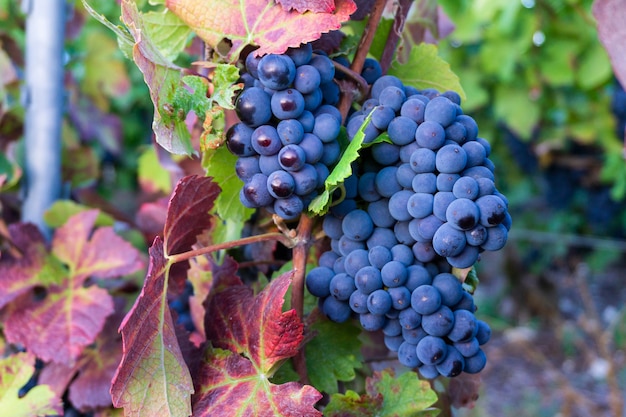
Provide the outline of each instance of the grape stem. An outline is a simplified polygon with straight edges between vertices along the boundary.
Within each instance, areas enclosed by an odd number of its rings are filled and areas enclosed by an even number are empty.
[[[306,266],[309,250],[311,243],[311,234],[314,222],[312,218],[303,213],[297,227],[296,242],[292,253],[294,277],[293,275],[291,298],[291,306],[296,312],[298,317],[302,318],[304,314],[304,293]],[[300,378],[300,382],[304,384],[308,383],[308,379],[304,349],[301,348],[293,359],[294,367]]]
[[[298,244],[298,239],[292,239],[282,233],[272,232],[248,237],[212,245],[189,251],[167,256],[168,260],[172,263],[175,263],[188,260],[194,257],[208,254],[219,250],[228,249],[239,246],[261,242],[274,240],[279,242],[289,248],[292,248]]]
[[[383,74],[387,72],[391,64],[401,35],[413,0],[399,0],[394,18],[394,24],[387,38],[380,61]],[[424,40],[419,38],[419,41]],[[423,31],[422,33],[422,37],[423,39]]]
[[[370,15],[369,19],[359,43],[356,53],[350,67],[353,72],[360,74],[369,50],[372,43],[386,4],[386,0],[376,0]],[[348,112],[352,104],[354,97],[354,91],[348,88],[343,91],[339,104],[337,106],[342,116],[343,121],[345,122]]]

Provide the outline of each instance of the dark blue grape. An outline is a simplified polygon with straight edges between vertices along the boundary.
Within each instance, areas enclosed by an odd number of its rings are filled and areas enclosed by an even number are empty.
[[[459,342],[468,341],[475,338],[478,329],[476,319],[473,313],[466,310],[456,310],[454,313],[454,325],[447,337],[453,342]]]
[[[444,305],[441,305],[438,310],[431,314],[425,314],[422,318],[422,327],[429,335],[443,337],[449,333],[454,324],[454,315],[450,308]]]
[[[411,193],[406,205],[408,213],[415,219],[421,219],[426,217],[430,215],[433,211],[433,206],[434,198],[432,194],[428,193]]]
[[[305,133],[311,133],[313,130],[314,123],[315,117],[311,111],[307,110],[305,110],[297,120],[301,123],[302,126]]]
[[[345,257],[343,256],[339,256],[335,261],[333,265],[333,271],[337,274],[341,273],[345,273]],[[338,249],[336,251],[333,247],[333,251],[338,254],[339,254]],[[332,240],[331,243],[332,245],[332,242],[337,242],[338,245],[338,240]]]
[[[340,94],[340,89],[337,83],[333,81],[329,81],[331,82],[322,83],[320,86],[323,98],[323,102],[330,105],[335,105],[339,102]]]
[[[445,128],[446,139],[451,140],[460,144],[465,143],[466,139],[466,131],[465,126],[458,122],[453,122],[452,124]]]
[[[374,291],[382,288],[383,284],[381,275],[380,271],[376,268],[371,266],[367,266],[359,270],[355,276],[355,283],[356,287],[363,293],[368,295]]]
[[[251,127],[257,127],[266,123],[272,118],[271,107],[271,96],[261,89],[257,87],[253,87],[242,92],[238,97],[235,105],[237,114],[240,120],[247,125]]]
[[[442,93],[441,96],[447,98],[452,102],[458,105],[462,104],[461,103],[461,99],[460,95],[456,92],[451,90],[449,90]]]
[[[396,178],[399,184],[403,187],[409,189],[412,187],[412,183],[416,175],[412,169],[409,163],[403,163],[398,166],[398,170],[396,172]]]
[[[317,171],[314,166],[309,164],[305,164],[299,171],[291,172],[295,182],[295,193],[300,196],[304,196],[314,191],[317,186],[318,180],[317,175]]]
[[[398,359],[401,364],[405,366],[410,368],[414,368],[420,365],[421,363],[417,356],[416,349],[416,345],[405,341],[399,346],[398,351]]]
[[[304,104],[304,111],[315,111],[321,104],[323,100],[323,94],[321,89],[318,88],[311,92],[307,94],[303,94]]]
[[[483,351],[480,348],[477,353],[470,357],[465,358],[464,371],[469,374],[475,374],[480,372],[486,365],[487,358]]]
[[[362,268],[366,266],[370,266],[369,255],[369,251],[361,249],[350,252],[346,257],[344,263],[345,269],[347,274],[354,277],[358,271]]]
[[[392,108],[396,112],[400,111],[402,105],[406,99],[403,87],[399,88],[395,86],[388,86],[381,91],[378,97],[379,104],[385,106]]]
[[[388,198],[402,190],[402,186],[398,183],[396,175],[397,167],[393,166],[389,166],[383,168],[377,173],[375,181],[376,189],[380,195]]]
[[[454,103],[447,98],[442,96],[432,98],[426,106],[423,120],[435,122],[444,127],[446,127],[453,123],[457,116],[457,111]]]
[[[426,379],[434,379],[438,377],[440,375],[438,370],[437,370],[436,366],[432,365],[423,365],[418,368],[419,373],[422,377]]]
[[[368,309],[370,313],[378,315],[384,315],[390,310],[392,306],[392,302],[391,297],[387,291],[382,289],[379,289],[374,291],[368,295],[367,304]]]
[[[313,131],[314,134],[319,137],[322,142],[328,143],[336,140],[340,130],[340,122],[332,115],[328,113],[323,113],[316,116]]]
[[[436,167],[436,155],[434,151],[429,149],[423,148],[419,148],[411,155],[410,159],[410,163],[412,168],[414,172],[419,173],[433,173]]]
[[[370,237],[374,229],[374,224],[370,216],[366,211],[360,210],[355,210],[345,216],[342,223],[342,228],[344,235],[354,240],[363,241]]]
[[[389,211],[393,218],[399,221],[407,221],[411,219],[412,215],[407,208],[409,204],[410,198],[415,195],[412,191],[402,190],[394,194],[393,194],[389,200]]]
[[[340,239],[343,234],[342,227],[342,220],[334,216],[330,215],[326,215],[323,219],[322,226],[323,231],[325,232],[327,236],[331,238],[336,240]]]
[[[333,268],[334,263],[339,256],[338,254],[331,250],[330,250],[321,254],[318,260],[318,266],[325,266],[331,269]]]
[[[436,169],[442,173],[459,173],[463,171],[467,162],[467,155],[463,148],[457,144],[449,144],[443,146],[437,151],[436,158]]]
[[[398,287],[404,285],[408,277],[408,273],[405,265],[400,262],[396,261],[390,261],[382,267],[381,271],[381,275],[384,285],[388,287]]]
[[[277,170],[279,171],[275,171],[268,176],[267,185],[268,190],[273,197],[278,198],[286,198],[290,196],[294,192],[295,188],[295,183],[292,176],[288,172],[281,170]]]
[[[398,336],[402,334],[402,328],[400,324],[398,319],[388,319],[382,330],[383,334],[386,336]]]
[[[339,243],[339,253],[344,256],[346,256],[355,250],[363,249],[367,248],[364,242],[351,239],[345,235],[340,238]]]
[[[275,117],[282,120],[286,119],[297,118],[302,114],[305,109],[305,105],[303,96],[298,90],[292,89],[287,89],[278,91],[271,96],[271,111]]]
[[[408,246],[412,245],[416,241],[411,234],[409,226],[410,226],[410,221],[398,221],[394,226],[393,231],[396,236],[396,239],[399,244],[408,245]]]
[[[457,255],[446,258],[447,262],[453,267],[462,269],[470,267],[476,263],[479,257],[479,247],[466,245],[462,251]]]
[[[320,80],[321,84],[329,82],[334,78],[335,74],[335,68],[333,63],[331,59],[326,56],[321,55],[313,56],[309,62],[309,65],[311,65],[317,69],[320,75]]]
[[[374,108],[372,112],[371,118],[371,122],[377,129],[382,130],[386,130],[390,123],[395,117],[395,111],[390,107],[381,105]]]
[[[466,240],[464,232],[453,227],[448,223],[441,225],[434,234],[432,241],[433,248],[440,256],[447,257],[452,257],[460,254],[466,245]]]
[[[406,266],[411,266],[414,262],[414,257],[412,252],[410,248],[406,245],[402,244],[398,244],[391,248],[391,252],[393,260],[401,263]]]
[[[413,252],[416,259],[420,262],[431,262],[437,255],[432,246],[431,242],[423,242],[417,241],[412,247]]]
[[[300,146],[304,152],[306,157],[305,156],[306,163],[312,165],[320,161],[323,154],[324,147],[322,142],[315,134],[309,133],[305,133],[303,139],[298,146]]]
[[[475,141],[470,141],[463,144],[462,147],[465,151],[467,155],[467,159],[466,168],[483,165],[483,164],[486,159],[486,153],[485,149],[479,142]]]
[[[376,331],[382,329],[386,323],[387,319],[384,315],[380,315],[368,313],[364,313],[359,315],[360,325],[361,323],[362,328],[368,331]]]
[[[274,90],[282,90],[288,88],[294,80],[296,72],[296,68],[293,60],[286,55],[268,54],[261,58],[257,66],[258,78],[263,84],[265,86]]]
[[[401,326],[406,329],[414,329],[418,327],[421,323],[422,315],[418,313],[412,308],[404,308],[400,313],[398,318]]]
[[[441,191],[434,194],[433,205],[433,213],[436,217],[442,221],[446,221],[446,212],[448,207],[456,198],[452,192],[445,192]]]
[[[421,285],[412,292],[411,299],[411,307],[418,313],[424,315],[428,315],[437,311],[441,305],[441,295],[437,289],[431,285]]]
[[[251,145],[256,152],[261,155],[274,155],[281,149],[282,143],[275,128],[270,125],[263,125],[256,128],[251,135]]]
[[[255,78],[258,79],[258,75],[257,68],[260,61],[262,57],[258,56],[257,55],[256,57],[254,53],[250,53],[246,56],[245,65],[246,71]]]
[[[383,246],[376,246],[368,250],[368,260],[371,265],[378,269],[382,269],[386,263],[393,261],[392,254],[390,249]]]
[[[402,105],[400,112],[401,116],[407,117],[420,124],[424,121],[424,113],[426,104],[422,100],[415,98],[408,98]]]
[[[412,265],[407,267],[408,277],[405,285],[410,292],[414,291],[418,287],[422,285],[430,285],[432,282],[432,278],[429,272],[424,266],[420,265]]]
[[[340,144],[336,141],[328,143],[324,143],[323,148],[323,154],[320,162],[329,167],[335,164],[339,159],[341,151]]]
[[[331,295],[339,300],[344,301],[348,300],[350,296],[356,289],[354,283],[354,279],[346,273],[341,273],[334,276],[331,281],[329,287]]]
[[[360,314],[368,313],[367,301],[368,295],[364,293],[359,290],[356,290],[350,295],[349,302],[350,307],[355,313]]]
[[[463,198],[474,200],[478,197],[479,193],[479,184],[474,178],[470,177],[460,177],[454,184],[452,191],[455,196],[460,199]]]
[[[259,156],[252,156],[250,157],[242,157],[237,159],[235,166],[235,171],[238,178],[245,182],[246,181],[253,177],[252,176],[261,172],[259,164]]]
[[[338,300],[330,295],[329,297],[325,298],[322,305],[322,309],[325,315],[332,321],[340,323],[344,322],[350,318],[351,313],[351,309],[348,303],[344,301]]]
[[[432,173],[420,173],[415,175],[412,180],[411,187],[415,193],[425,193],[433,195],[437,192],[437,176]]]
[[[353,138],[357,133],[363,124],[365,120],[365,116],[360,115],[351,119],[346,126],[346,130],[349,138]],[[380,133],[380,132],[373,124],[369,123],[364,130],[364,143],[369,143],[376,139]]]
[[[422,237],[428,241],[432,240],[434,236],[437,231],[444,223],[434,215],[430,215],[419,220],[418,225],[418,232]]]
[[[404,286],[388,288],[388,292],[391,297],[392,303],[392,307],[399,311],[406,309],[410,307],[411,299],[411,292]]]
[[[285,120],[281,120],[278,124],[276,128],[279,137],[283,145],[296,144],[300,143],[304,136],[304,129],[301,123],[296,119],[289,119]]]
[[[296,67],[296,75],[294,81],[294,87],[303,94],[307,94],[311,93],[319,87],[321,78],[318,70],[314,67],[310,65],[304,65]]]
[[[436,186],[438,191],[451,192],[453,191],[453,187],[457,180],[461,178],[460,174],[452,173],[439,173],[436,178]]]
[[[257,207],[261,207],[268,206],[273,203],[274,199],[269,192],[267,188],[267,176],[260,174],[255,174],[243,185],[243,192],[247,200]]]
[[[427,335],[419,341],[416,347],[416,355],[421,362],[426,365],[435,365],[442,362],[445,358],[448,352],[448,346],[442,338],[429,335]]]
[[[296,66],[304,65],[308,63],[312,57],[312,46],[309,42],[305,44],[301,44],[298,48],[288,48],[285,54],[291,58]]]
[[[479,166],[474,166],[466,169],[461,173],[465,176],[469,176],[472,177],[478,181],[481,178],[487,178],[494,182],[495,177],[492,171],[486,167],[481,165]]]
[[[370,237],[367,241],[367,245],[368,249],[377,246],[381,245],[386,247],[390,249],[398,243],[394,231],[387,228],[379,227],[375,227],[374,231]]]
[[[404,341],[404,338],[401,336],[384,336],[384,343],[387,349],[392,352],[397,352],[400,346]]]
[[[243,123],[236,123],[227,130],[226,137],[226,144],[230,152],[240,157],[248,157],[256,154],[251,142],[252,134],[254,130]]]
[[[462,342],[454,342],[453,345],[461,354],[463,356],[467,358],[475,355],[480,351],[480,346],[476,338],[472,338]]]
[[[332,279],[335,275],[334,271],[331,268],[319,266],[310,270],[306,277],[305,283],[308,290],[311,294],[317,297],[322,298],[329,296],[330,294],[329,286]]]
[[[450,203],[446,210],[446,219],[451,226],[462,231],[470,230],[476,226],[480,217],[479,207],[472,200],[465,198],[458,198]]]
[[[491,330],[488,324],[485,322],[481,320],[477,320],[477,329],[476,338],[479,344],[483,345],[488,342],[491,336]]]
[[[486,227],[494,226],[500,224],[506,216],[506,205],[502,199],[494,195],[486,195],[476,199],[476,204],[480,212],[480,224]]]
[[[415,140],[415,135],[417,128],[417,123],[413,120],[404,116],[397,116],[389,124],[387,131],[389,137],[393,143],[400,146],[409,144]]]
[[[281,167],[287,171],[293,172],[294,171],[298,171],[304,167],[306,162],[306,154],[304,150],[298,145],[290,144],[285,146],[279,151],[278,156],[278,160]]]
[[[457,376],[462,373],[465,365],[465,359],[460,353],[454,346],[448,346],[448,351],[446,356],[444,360],[435,366],[440,374],[446,377],[453,377]]]
[[[487,228],[487,237],[485,241],[481,244],[481,248],[485,250],[492,251],[496,251],[502,249],[506,243],[508,235],[507,228],[503,224],[499,224],[499,225]]]
[[[365,79],[367,83],[371,85],[378,79],[382,76],[382,69],[378,61],[372,58],[366,58],[363,65],[361,72],[361,76]]]
[[[372,98],[377,99],[379,98],[381,92],[386,88],[390,86],[394,86],[400,89],[404,88],[402,81],[398,78],[394,76],[390,75],[383,75],[375,81],[372,86],[370,94]]]
[[[368,205],[367,210],[375,226],[379,227],[388,228],[393,227],[395,220],[389,211],[389,200],[385,198],[372,202]]]
[[[444,128],[438,123],[431,121],[425,121],[416,128],[415,138],[419,146],[432,150],[437,150],[442,147],[446,139]]]
[[[399,146],[389,143],[383,142],[375,144],[372,148],[372,159],[381,165],[385,166],[394,165],[399,159]]]
[[[275,155],[261,155],[259,158],[259,167],[261,171],[264,175],[268,176],[275,171],[282,170],[278,159],[278,155],[274,154]]]

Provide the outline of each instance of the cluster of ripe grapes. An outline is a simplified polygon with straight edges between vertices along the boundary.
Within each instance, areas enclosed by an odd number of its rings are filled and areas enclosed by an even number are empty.
[[[476,319],[473,298],[453,273],[453,268],[469,268],[477,262],[481,252],[499,250],[505,245],[511,224],[507,199],[496,188],[489,143],[478,135],[477,122],[462,112],[460,95],[451,91],[441,93],[433,89],[417,90],[393,76],[383,75],[377,61],[368,59],[361,75],[371,84],[370,96],[363,104],[352,109],[346,124],[347,136],[351,141],[370,115],[370,122],[364,129],[364,142],[372,145],[361,150],[359,159],[352,166],[352,175],[345,180],[322,224],[324,232],[330,238],[331,249],[320,256],[319,263],[306,277],[307,290],[320,299],[320,308],[332,321],[341,322],[357,316],[364,330],[384,332],[386,348],[396,353],[400,362],[429,378],[479,372],[486,365],[486,357],[480,346],[489,341],[490,329],[486,323]],[[246,87],[236,104],[242,123],[230,129],[227,140],[228,148],[242,159],[252,158],[260,164],[264,156],[276,155],[280,168],[263,170],[261,166],[250,177],[238,162],[237,173],[244,181],[241,200],[250,207],[265,207],[288,220],[297,217],[324,182],[340,155],[337,139],[339,127],[321,120],[341,121],[341,116],[332,105],[335,98],[314,100],[307,97],[309,89],[300,86],[314,73],[314,84],[319,90],[332,80],[317,81],[322,70],[311,62],[320,60],[330,67],[332,63],[325,55],[312,54],[302,61],[292,58],[308,48],[302,47],[282,55],[268,55],[260,59],[247,57],[246,64],[249,76],[244,76]],[[320,159],[307,159],[311,149],[303,149],[303,165],[312,165],[304,175],[316,175],[314,185],[304,193],[290,188],[288,198],[276,193],[278,183],[273,177],[288,174],[297,184],[300,171],[290,171],[281,154],[293,143],[282,137],[280,126],[286,122],[297,123],[322,143],[322,159],[328,145],[332,152],[319,169]],[[265,62],[293,60],[286,66],[295,68],[293,76],[268,77]],[[278,133],[271,155],[264,155],[261,151],[267,142],[257,130],[264,125]],[[301,204],[283,216],[282,201],[295,195]],[[311,111],[313,123],[306,126],[301,115]],[[287,113],[281,103],[290,103],[288,109],[304,108],[301,112]],[[269,107],[259,105],[259,95],[269,102]],[[270,197],[258,200],[262,188]],[[248,129],[245,141],[241,133],[243,126]],[[269,84],[270,79],[279,78],[281,83]],[[254,100],[246,98],[250,91],[254,92]],[[285,99],[285,95],[303,98]]]

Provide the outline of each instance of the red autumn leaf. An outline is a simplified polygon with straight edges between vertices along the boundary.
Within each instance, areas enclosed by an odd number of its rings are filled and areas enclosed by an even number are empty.
[[[167,301],[168,276],[170,265],[165,257],[163,242],[158,236],[149,251],[150,257],[149,270],[140,295],[120,326],[123,344],[123,356],[113,379],[111,389],[114,407],[125,408],[125,416],[186,416],[191,414],[191,395],[194,391],[190,373],[182,355],[171,313]]]
[[[0,260],[0,310],[8,303],[20,295],[25,293],[38,285],[42,285],[45,277],[39,276],[46,261],[47,251],[44,238],[35,225],[29,224],[17,223],[9,226],[9,234],[12,241],[16,248],[21,252],[21,256],[12,257],[8,251],[2,253],[2,257]]]
[[[164,238],[165,254],[171,255],[190,250],[192,245],[196,243],[198,235],[212,225],[212,216],[208,214],[220,192],[219,186],[209,177],[201,177],[193,175],[182,178],[177,184],[169,203],[164,232]]]
[[[214,286],[206,305],[207,309],[205,327],[207,339],[219,349],[210,350],[207,360],[199,374],[199,391],[194,397],[194,416],[219,416],[242,415],[269,416],[322,416],[313,406],[321,398],[321,394],[312,387],[293,382],[281,385],[272,384],[268,381],[282,361],[296,354],[303,340],[303,325],[294,310],[283,312],[284,295],[289,287],[294,272],[289,272],[275,279],[255,297],[250,288],[244,285],[221,285],[224,280],[232,281],[233,277],[228,274],[214,276]]]
[[[98,210],[90,210],[73,215],[65,225],[55,231],[52,246],[52,251],[55,256],[68,266],[73,280],[81,283],[89,276],[96,278],[109,278],[119,276],[133,272],[143,267],[138,251],[130,244],[117,235],[111,227],[98,228],[91,234],[92,229],[98,215]]]
[[[244,47],[251,44],[260,45],[256,53],[262,55],[269,53],[283,53],[290,47],[295,47],[319,38],[322,33],[341,28],[341,23],[349,19],[350,14],[357,10],[353,0],[336,0],[334,13],[319,13],[307,12],[302,14],[295,11],[286,11],[272,0],[214,0],[210,4],[203,0],[166,0],[166,6],[192,28],[194,32],[210,46],[216,49],[224,39],[229,39],[232,45],[229,55],[230,61],[235,61]]]
[[[335,0],[276,0],[276,3],[280,4],[286,12],[287,11],[294,10],[300,13],[305,13],[303,12],[309,11],[317,13],[332,13],[335,9]]]
[[[626,39],[626,27],[623,22],[626,22],[626,9],[622,0],[596,0],[593,5],[593,14],[597,21],[597,26],[599,38],[608,53],[616,76],[622,85],[626,85],[626,44],[623,39]]]
[[[115,313],[107,319],[104,328],[93,345],[85,349],[73,367],[52,362],[45,365],[39,377],[38,383],[49,385],[60,398],[69,387],[69,398],[73,406],[81,411],[85,411],[112,406],[110,390],[111,381],[122,357],[122,345],[120,336],[117,329],[124,315],[124,304],[122,299],[117,299]]]
[[[93,286],[85,287],[87,277],[106,278],[133,272],[142,266],[138,251],[116,235],[110,227],[99,228],[89,237],[98,214],[98,210],[90,210],[73,215],[62,228],[57,229],[53,238],[52,251],[57,260],[66,264],[68,270],[63,273],[56,271],[58,275],[48,287],[46,297],[40,298],[28,293],[22,295],[7,307],[4,333],[10,343],[20,343],[43,360],[57,362],[72,366],[85,347],[93,342],[102,329],[105,320],[113,311],[112,299],[106,290]]]
[[[210,178],[194,176],[184,177],[179,181],[169,202],[163,240],[158,236],[149,251],[150,259],[149,270],[140,295],[120,326],[123,344],[123,356],[112,382],[111,391],[114,406],[125,408],[125,416],[148,416],[191,415],[191,395],[194,391],[190,373],[183,354],[167,299],[168,289],[181,275],[173,271],[173,267],[185,265],[171,263],[167,256],[191,249],[198,235],[212,225],[212,216],[208,213],[220,189]]]

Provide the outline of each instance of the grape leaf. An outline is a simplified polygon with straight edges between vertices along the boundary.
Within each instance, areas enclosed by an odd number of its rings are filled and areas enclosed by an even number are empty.
[[[217,349],[209,348],[206,361],[199,373],[199,391],[194,397],[194,416],[220,416],[243,415],[268,416],[322,416],[313,406],[321,398],[321,394],[311,386],[304,386],[295,382],[279,385],[272,384],[268,380],[283,361],[296,354],[303,340],[303,326],[294,309],[283,312],[284,295],[291,282],[293,275],[291,271],[273,280],[255,297],[252,289],[244,285],[227,268],[214,277],[214,287],[205,305],[207,311],[205,325],[207,337]]]
[[[437,53],[438,49],[435,45],[423,43],[412,48],[407,62],[402,64],[395,61],[392,65],[388,72],[389,75],[394,75],[401,79],[405,84],[413,86],[420,89],[433,88],[441,92],[449,90],[456,91],[464,101],[466,97],[457,75],[452,72],[449,64],[439,57]]]
[[[158,236],[149,251],[150,261],[148,273],[141,293],[121,325],[123,348],[123,356],[112,382],[111,391],[114,406],[125,408],[125,416],[178,416],[191,414],[191,395],[194,391],[191,375],[182,353],[167,300],[168,288],[172,283],[172,262],[167,259],[170,255],[188,250],[197,241],[196,236],[212,225],[212,218],[208,213],[220,189],[209,177],[193,176],[183,177],[178,183],[169,202],[163,240]]]
[[[439,414],[440,410],[431,407],[437,400],[437,396],[427,381],[420,380],[414,372],[406,372],[396,377],[392,371],[385,370],[381,372],[375,372],[373,376],[366,379],[366,394],[361,395],[349,389],[345,394],[333,394],[329,403],[325,409],[325,416],[332,417],[373,417],[378,416],[401,417],[433,417]]]
[[[134,272],[143,266],[138,253],[132,246],[116,235],[110,227],[98,228],[91,234],[99,210],[90,210],[73,215],[65,225],[55,231],[52,244],[52,253],[57,262],[62,262],[65,266],[64,274],[58,273],[56,280],[48,285],[46,296],[42,299],[26,292],[7,307],[4,332],[9,342],[22,344],[30,351],[45,361],[55,361],[71,366],[87,345],[92,344],[104,325],[105,318],[113,312],[112,299],[106,290],[93,286],[85,286],[86,278],[109,278]]]
[[[188,26],[166,8],[164,11],[151,11],[143,14],[143,22],[149,38],[157,45],[160,51],[166,59],[173,60],[183,51],[189,39],[191,32]]]
[[[309,11],[317,13],[332,13],[335,9],[335,4],[334,0],[318,0],[314,1],[310,0],[276,0],[276,3],[280,4],[286,12],[287,11],[294,10],[300,13],[305,13],[303,12]]]
[[[358,338],[361,329],[349,322],[340,324],[329,321],[320,314],[316,317],[314,322],[310,324],[309,329],[314,335],[313,339],[308,342],[305,348],[308,375],[312,385],[319,390],[331,394],[336,393],[338,389],[337,381],[351,381],[356,377],[355,368],[361,368],[363,359],[360,351],[361,343]],[[327,348],[332,345],[332,349]]]
[[[34,387],[23,397],[19,398],[18,393],[21,388],[27,383],[34,372],[35,357],[33,354],[21,352],[0,360],[0,410],[9,411],[12,417],[35,417],[51,415],[59,415],[63,413],[63,409],[60,398],[56,396],[49,386],[41,384]]]
[[[140,295],[120,326],[123,345],[123,356],[111,384],[111,393],[114,406],[125,410],[125,416],[151,417],[156,416],[187,416],[191,414],[191,395],[194,391],[189,370],[183,358],[178,340],[176,336],[173,319],[167,302],[167,288],[170,265],[164,255],[164,246],[161,238],[157,237],[150,249],[150,262],[147,276]]]
[[[329,207],[330,201],[330,197],[335,189],[347,178],[352,174],[352,168],[351,164],[359,157],[359,151],[363,146],[363,142],[365,138],[364,130],[370,122],[372,113],[370,113],[366,118],[361,126],[345,150],[340,159],[327,178],[324,185],[325,190],[309,204],[308,211],[319,216],[325,214]]]
[[[237,176],[235,172],[235,164],[237,157],[228,151],[227,147],[221,147],[214,150],[207,150],[204,155],[203,165],[206,169],[208,174],[212,176],[222,190],[216,201],[216,207],[218,216],[224,220],[230,220],[242,223],[249,219],[255,210],[244,207],[239,198],[239,191],[243,187],[243,183]]]
[[[232,45],[228,57],[231,62],[235,61],[246,45],[260,45],[255,53],[262,55],[269,53],[284,53],[288,47],[296,47],[303,43],[309,42],[319,38],[322,33],[340,28],[342,22],[346,21],[357,8],[352,0],[338,0],[334,3],[336,7],[333,13],[316,13],[308,12],[301,14],[294,11],[286,11],[272,0],[250,0],[246,1],[218,0],[211,2],[210,6],[203,0],[166,0],[166,6],[187,23],[196,34],[215,50],[224,39],[229,39]]]
[[[52,275],[42,273],[46,264],[47,252],[44,238],[35,225],[19,223],[9,225],[9,235],[17,250],[21,252],[20,256],[11,256],[11,252],[7,251],[3,252],[0,262],[0,309],[19,296],[39,285],[45,285]]]
[[[626,27],[623,22],[626,21],[626,10],[621,0],[596,0],[593,4],[593,14],[597,22],[597,27],[599,39],[608,53],[616,76],[622,85],[626,85],[626,45],[623,40],[626,38]]]
[[[77,203],[71,200],[56,200],[48,210],[46,210],[43,216],[45,222],[51,227],[56,228],[61,226],[66,223],[71,216],[80,212],[86,211],[90,209],[90,207]],[[103,212],[99,212],[95,222],[95,226],[113,226],[115,220],[109,215]]]
[[[148,193],[152,194],[161,192],[167,195],[171,193],[172,189],[172,179],[170,171],[162,167],[155,147],[150,146],[144,149],[138,159],[137,173],[138,181],[142,189]]]
[[[122,0],[122,20],[130,31],[134,39],[134,45],[132,49],[133,59],[144,76],[144,80],[149,89],[154,108],[153,128],[158,143],[171,153],[180,154],[191,154],[193,150],[189,132],[185,124],[186,113],[175,111],[172,103],[176,89],[181,85],[181,68],[176,66],[165,58],[147,35],[142,18],[134,1],[128,0]]]

